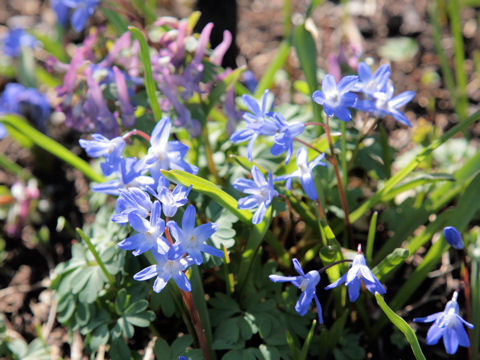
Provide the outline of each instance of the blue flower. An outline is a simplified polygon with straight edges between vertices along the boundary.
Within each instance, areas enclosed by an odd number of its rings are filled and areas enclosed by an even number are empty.
[[[7,130],[3,124],[0,124],[0,139],[4,138],[8,134]]]
[[[176,259],[187,253],[193,260],[195,264],[200,265],[203,261],[202,252],[204,252],[219,257],[223,257],[224,255],[223,251],[206,244],[205,241],[213,235],[219,227],[214,223],[208,223],[195,227],[196,211],[194,205],[189,205],[185,211],[182,221],[182,228],[179,227],[175,221],[168,221],[167,226],[175,240],[175,244],[171,246],[170,250],[168,252],[168,259]]]
[[[309,198],[313,200],[316,200],[318,196],[314,182],[312,171],[317,165],[324,166],[328,166],[322,161],[324,158],[324,154],[319,155],[313,160],[309,164],[308,159],[308,152],[305,147],[301,147],[297,152],[296,162],[297,164],[297,170],[288,175],[279,176],[274,181],[280,181],[287,180],[286,186],[289,190],[291,187],[292,178],[299,177],[301,181],[303,189]]]
[[[323,106],[325,113],[330,117],[335,116],[343,121],[350,121],[352,116],[347,107],[353,107],[357,100],[357,95],[351,93],[358,80],[358,76],[346,76],[341,79],[337,86],[335,79],[332,75],[327,74],[322,82],[322,91],[317,90],[313,93],[312,97],[315,102]]]
[[[390,76],[390,69],[389,65],[382,65],[377,69],[373,75],[369,66],[363,62],[358,65],[359,81],[355,85],[352,91],[361,92],[368,96],[373,96],[375,93],[383,90],[387,84]]]
[[[127,223],[129,214],[134,213],[145,219],[150,213],[152,209],[153,203],[151,200],[149,195],[144,191],[137,188],[131,188],[126,190],[119,190],[120,195],[116,202],[115,209],[116,213],[112,215],[111,220],[114,222],[121,224]]]
[[[50,105],[44,95],[43,95],[33,88],[26,88],[22,85],[17,83],[9,83],[6,86],[0,98],[0,113],[13,113],[21,115],[33,121],[38,129],[43,132],[46,132],[46,122],[50,115]]]
[[[105,162],[101,163],[101,169],[105,176],[109,176],[110,175],[119,169],[120,164],[124,147],[125,147],[125,142],[122,137],[116,137],[111,140],[100,134],[92,134],[93,140],[88,140],[80,139],[79,142],[80,146],[85,149],[88,155],[93,158],[104,156],[106,160]]]
[[[250,112],[244,113],[243,118],[247,123],[245,129],[235,131],[230,137],[231,142],[235,143],[239,143],[250,140],[248,147],[248,157],[249,161],[253,161],[253,146],[256,140],[259,135],[274,135],[277,131],[277,125],[271,120],[273,113],[267,110],[268,90],[266,90],[263,97],[262,104],[262,109],[254,98],[248,95],[243,95],[242,100]]]
[[[27,47],[34,48],[38,42],[35,37],[31,35],[22,28],[17,28],[9,31],[6,36],[4,40],[3,47],[3,53],[8,56],[14,58],[20,55],[22,47]]]
[[[156,276],[157,277],[153,286],[153,290],[158,293],[164,289],[164,288],[172,277],[179,288],[185,291],[191,291],[192,287],[187,277],[184,272],[192,263],[192,259],[188,257],[171,260],[164,254],[152,248],[152,252],[157,264],[148,267],[135,274],[133,278],[138,281],[142,281],[147,280]]]
[[[91,189],[95,192],[99,192],[117,196],[120,195],[120,190],[134,187],[146,190],[154,185],[154,178],[144,175],[148,170],[145,165],[145,162],[136,158],[120,158],[120,163],[119,168],[116,172],[119,177],[115,179],[102,183],[93,185]]]
[[[473,329],[473,325],[463,319],[459,314],[459,306],[457,302],[458,293],[456,290],[453,295],[452,300],[447,303],[444,311],[440,312],[421,318],[414,318],[413,321],[426,323],[435,321],[428,331],[426,341],[428,345],[433,345],[437,344],[440,338],[443,337],[443,343],[448,354],[455,354],[458,348],[458,346],[469,347],[470,343],[468,335],[463,325],[467,326],[468,328]]]
[[[402,107],[412,100],[416,93],[412,91],[406,91],[394,97],[394,88],[392,84],[388,83],[383,91],[379,91],[374,94],[372,99],[361,100],[356,103],[356,108],[360,110],[373,113],[376,116],[381,117],[389,115],[401,123],[410,127],[412,126],[408,119],[398,108]]]
[[[64,0],[63,3],[70,8],[74,9],[71,19],[71,23],[73,27],[76,32],[81,32],[84,28],[88,19],[92,16],[95,10],[99,3],[99,0]]]
[[[292,261],[296,271],[301,275],[297,276],[290,276],[270,275],[269,277],[272,282],[290,282],[298,288],[302,290],[302,292],[295,306],[295,310],[303,317],[307,312],[313,299],[315,300],[320,324],[323,324],[322,309],[316,293],[316,286],[320,280],[320,275],[317,270],[313,270],[305,274],[300,264],[295,257]]]
[[[445,227],[443,231],[444,235],[445,238],[450,245],[456,249],[460,250],[464,248],[464,244],[462,238],[460,234],[456,228],[451,226],[447,226],[449,227]]]
[[[263,221],[266,211],[275,196],[278,196],[278,192],[274,189],[272,175],[271,171],[269,171],[268,182],[258,168],[254,165],[251,170],[253,180],[243,179],[237,179],[232,183],[233,187],[239,191],[251,195],[239,199],[238,204],[238,209],[249,209],[258,207],[252,218],[252,223],[257,224]]]
[[[285,161],[287,165],[292,155],[293,149],[293,139],[304,131],[305,127],[304,123],[298,123],[288,124],[283,116],[277,113],[273,113],[273,118],[277,127],[277,133],[275,134],[274,141],[275,142],[271,149],[271,153],[274,155],[278,155],[286,151],[287,153]]]
[[[128,222],[138,233],[131,236],[118,243],[117,245],[124,250],[134,250],[133,253],[136,256],[141,254],[149,250],[156,248],[159,253],[166,254],[170,247],[166,239],[162,236],[165,229],[165,222],[161,217],[161,207],[160,202],[155,201],[151,210],[150,221],[146,220],[136,212],[130,212],[128,215]]]
[[[361,282],[363,282],[368,291],[374,294],[377,292],[384,295],[387,291],[385,289],[366,264],[366,260],[361,251],[361,247],[359,244],[357,255],[354,257],[352,265],[348,272],[333,283],[327,286],[325,289],[331,289],[343,283],[348,287],[349,298],[351,302],[355,302],[360,294]]]
[[[50,4],[51,8],[55,11],[58,20],[63,27],[67,26],[69,22],[70,8],[65,4],[65,0],[50,0]]]
[[[157,178],[162,175],[160,170],[165,169],[165,170],[176,169],[184,171],[195,174],[199,171],[196,166],[188,164],[184,159],[184,157],[190,148],[179,141],[168,141],[170,135],[172,123],[168,117],[163,117],[156,125],[152,132],[150,141],[151,145],[144,159],[153,177]]]
[[[179,185],[177,185],[172,192],[168,187],[161,186],[157,197],[163,205],[163,211],[166,217],[173,217],[177,211],[178,208],[185,205],[188,201],[188,195],[192,187],[193,186],[187,187],[189,188]]]

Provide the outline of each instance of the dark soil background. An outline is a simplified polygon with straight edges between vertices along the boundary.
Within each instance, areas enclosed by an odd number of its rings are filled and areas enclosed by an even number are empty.
[[[69,335],[55,320],[55,306],[52,293],[48,288],[49,276],[56,264],[69,258],[71,244],[74,238],[72,229],[88,220],[88,207],[85,196],[89,185],[82,175],[39,149],[29,152],[9,138],[0,141],[0,152],[27,170],[38,179],[41,193],[33,218],[27,219],[16,236],[8,236],[4,230],[4,223],[0,223],[0,265],[0,311],[3,315],[8,334],[30,341],[41,331],[45,338],[53,347],[53,358],[73,359],[78,352],[68,344]],[[339,53],[340,45],[357,44],[363,49],[363,57],[372,57],[376,63],[381,60],[378,50],[391,37],[403,36],[413,38],[418,44],[418,52],[409,60],[392,62],[392,77],[397,91],[414,90],[417,95],[405,112],[414,125],[414,130],[401,127],[391,119],[385,121],[391,145],[404,151],[408,149],[416,126],[428,124],[444,129],[457,122],[450,96],[441,79],[441,70],[433,47],[432,32],[428,18],[429,0],[353,0],[342,8],[338,1],[327,1],[312,13],[318,56],[317,63],[320,69],[328,69],[328,55]],[[258,80],[272,61],[283,38],[282,12],[283,0],[238,0],[236,12],[232,1],[177,1],[159,0],[159,15],[188,16],[195,6],[205,9],[204,14],[219,19],[215,28],[229,27],[232,23],[226,20],[237,17],[236,36],[236,47],[227,59],[229,66],[247,64]],[[38,0],[0,0],[0,32],[13,25],[49,29],[56,19],[47,2]],[[479,8],[464,8],[461,13],[466,56],[465,66],[469,82],[467,88],[471,110],[477,108],[480,99],[479,74],[475,72],[473,54],[480,44],[478,25]],[[287,78],[302,79],[295,52],[291,50],[286,68],[285,76],[277,79],[274,89],[278,103],[290,101],[290,84]],[[49,130],[51,136],[84,157],[78,145],[79,134],[52,122]],[[409,349],[402,353],[390,344],[390,332],[386,333],[376,359],[407,359],[412,356]],[[453,42],[446,19],[440,19],[444,30],[442,44],[449,58],[453,61]],[[293,1],[293,23],[299,21],[309,5],[309,0]],[[440,347],[435,348],[423,346],[428,359],[446,358]],[[15,182],[15,177],[0,167],[0,184],[9,187]],[[434,279],[422,289],[417,301],[425,294],[435,294],[440,282]],[[44,243],[36,235],[42,227],[51,235]],[[62,231],[57,231],[59,216],[64,216],[68,223]],[[472,138],[479,140],[480,124],[471,129]],[[341,19],[345,12],[351,15],[346,27],[341,25]],[[466,359],[466,350],[461,349],[453,359]],[[426,74],[437,74],[436,81],[425,82]],[[102,23],[103,17],[97,14],[91,23]],[[74,336],[74,344],[81,347],[81,338]],[[0,91],[8,80],[0,79]],[[294,97],[295,102],[306,101],[303,97]],[[74,35],[80,42],[83,35]],[[225,15],[218,15],[218,11],[225,11]],[[367,358],[376,358],[370,353]],[[434,99],[434,106],[428,108]]]

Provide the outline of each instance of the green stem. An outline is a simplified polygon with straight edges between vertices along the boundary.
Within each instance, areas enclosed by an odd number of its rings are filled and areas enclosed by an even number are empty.
[[[93,244],[90,240],[80,228],[76,228],[77,233],[79,234],[82,239],[86,242],[88,248],[94,257],[97,263],[108,280],[111,285],[112,285],[116,282],[115,281],[114,277],[110,274],[106,268],[104,263],[101,259],[98,253]]]

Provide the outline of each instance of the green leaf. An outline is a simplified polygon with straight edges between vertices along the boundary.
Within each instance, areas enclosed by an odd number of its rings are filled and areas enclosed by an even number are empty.
[[[386,40],[386,44],[379,48],[379,52],[380,56],[393,61],[404,61],[409,60],[415,56],[418,51],[419,47],[417,42],[415,39],[408,37],[397,37]]]
[[[293,44],[296,50],[297,56],[304,74],[311,94],[317,90],[317,66],[316,64],[317,54],[315,42],[311,33],[305,28],[305,24],[300,24],[295,30],[293,36]],[[318,106],[314,103],[312,98],[312,104],[316,119],[319,119]]]
[[[314,333],[317,321],[315,320],[313,320],[310,330],[306,338],[303,346],[301,351],[299,359],[302,360],[306,360],[307,358],[308,352]]]
[[[171,346],[172,354],[173,357],[177,357],[183,353],[184,351],[185,353],[186,348],[192,345],[193,341],[193,339],[191,335],[184,335],[180,337],[176,339],[175,339]]]
[[[173,182],[187,187],[192,186],[193,190],[200,192],[208,196],[214,200],[220,205],[223,206],[242,221],[247,223],[251,223],[252,215],[251,213],[245,210],[239,210],[237,201],[230,195],[222,190],[213,183],[207,180],[180,170],[172,170],[168,171],[162,170],[162,174],[168,179]]]
[[[401,248],[396,248],[392,253],[385,257],[383,261],[379,264],[372,270],[375,275],[380,281],[384,281],[386,277],[390,274],[390,272],[397,268],[399,264],[403,263],[407,259],[409,255],[409,250]]]
[[[116,338],[111,342],[110,347],[109,353],[111,359],[126,360],[130,360],[132,357],[130,350],[128,346],[125,341],[121,338]]]
[[[2,123],[6,126],[8,130],[12,129],[16,131],[31,140],[36,145],[51,153],[82,172],[90,179],[97,182],[103,182],[104,178],[92,169],[89,164],[74,154],[63,146],[32,127],[25,121],[25,119],[17,115],[6,115],[0,115],[0,123]]]
[[[394,312],[386,303],[381,295],[377,292],[374,294],[378,304],[389,319],[405,336],[411,347],[415,357],[418,360],[426,360],[426,359],[421,349],[414,331],[408,324],[408,323]]]
[[[254,95],[255,98],[260,98],[263,94],[265,90],[271,87],[274,81],[275,74],[281,69],[287,60],[291,44],[290,45],[290,41],[286,40],[279,45],[277,54],[259,81],[256,89]]]
[[[64,63],[69,63],[69,57],[63,45],[61,40],[58,36],[53,38],[45,34],[32,30],[34,31],[29,31],[34,37],[42,43],[43,49],[54,56],[58,60]]]
[[[224,93],[233,86],[239,79],[242,74],[247,68],[243,66],[238,68],[233,71],[224,79],[218,83],[216,85],[210,93],[209,93],[207,102],[205,108],[205,116],[208,117],[211,111]]]
[[[135,326],[142,327],[148,327],[150,324],[155,318],[155,314],[151,311],[147,311],[145,312],[137,313],[133,315],[128,315],[126,316],[126,320],[131,324]]]
[[[156,84],[153,78],[150,56],[150,51],[146,40],[144,36],[140,30],[133,26],[129,26],[128,29],[135,38],[136,38],[140,45],[140,59],[144,67],[144,77],[145,85],[149,101],[156,121],[160,121],[162,114],[158,101],[156,93]]]
[[[172,352],[169,345],[168,344],[163,338],[158,338],[155,343],[153,350],[155,355],[157,359],[165,359],[169,360],[173,357]]]
[[[105,7],[101,7],[102,12],[108,20],[108,21],[114,28],[118,35],[120,35],[124,33],[128,30],[128,21],[121,15],[117,12],[113,10],[109,9]],[[112,1],[108,3],[112,4]]]
[[[466,119],[466,120],[456,125],[427,147],[423,149],[405,166],[387,181],[385,182],[384,186],[360,206],[350,214],[350,219],[352,223],[356,222],[363,214],[376,204],[381,201],[382,197],[389,193],[395,186],[407,176],[420,164],[436,149],[459,132],[463,131],[480,119],[480,111],[477,111]]]

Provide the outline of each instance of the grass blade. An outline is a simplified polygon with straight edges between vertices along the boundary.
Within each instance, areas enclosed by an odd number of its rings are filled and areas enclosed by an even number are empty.
[[[104,182],[104,177],[93,170],[88,163],[74,154],[63,146],[32,127],[21,117],[16,115],[2,115],[0,118],[0,122],[7,126],[8,129],[12,128],[16,131],[32,141],[36,145],[49,152],[82,172],[91,180],[97,182]]]
[[[208,196],[214,200],[220,205],[224,207],[237,217],[240,220],[246,223],[251,223],[252,219],[252,215],[249,211],[243,210],[239,210],[237,201],[230,195],[222,190],[213,183],[207,180],[180,170],[169,170],[171,171],[162,170],[162,174],[168,179],[173,182],[185,186],[192,186],[193,190],[198,191]]]
[[[156,94],[156,84],[153,78],[150,56],[149,48],[146,40],[144,36],[141,31],[137,28],[133,26],[129,26],[128,29],[135,38],[136,38],[140,45],[140,59],[144,67],[144,78],[147,95],[156,121],[160,121],[162,114],[158,101]]]
[[[409,326],[407,322],[395,313],[386,303],[381,295],[377,292],[374,294],[378,304],[389,319],[405,336],[411,347],[415,357],[418,360],[426,360],[426,359],[421,349],[417,338],[413,329]]]

